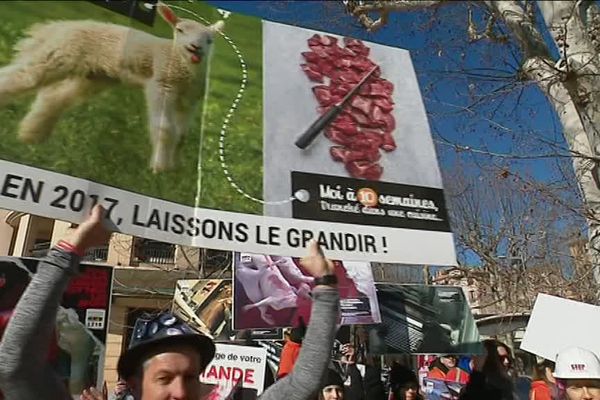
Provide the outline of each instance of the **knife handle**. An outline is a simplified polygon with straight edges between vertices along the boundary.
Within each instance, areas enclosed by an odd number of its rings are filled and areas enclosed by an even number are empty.
[[[334,105],[310,126],[295,142],[295,144],[298,148],[303,149],[309,146],[324,128],[328,125],[339,115],[342,110],[342,106],[338,105]]]

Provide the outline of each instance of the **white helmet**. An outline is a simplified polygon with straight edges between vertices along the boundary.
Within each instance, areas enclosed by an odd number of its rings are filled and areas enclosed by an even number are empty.
[[[600,359],[592,351],[577,347],[571,347],[559,352],[556,359],[556,367],[553,374],[556,379],[600,379]]]

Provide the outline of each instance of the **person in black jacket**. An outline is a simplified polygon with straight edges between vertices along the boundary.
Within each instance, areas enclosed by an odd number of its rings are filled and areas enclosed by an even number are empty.
[[[400,364],[394,364],[390,372],[390,387],[395,400],[423,400],[423,397],[419,393],[419,383],[416,374],[410,369]]]
[[[460,395],[460,400],[478,400],[482,399],[491,400],[515,400],[513,382],[509,375],[497,350],[498,344],[497,340],[485,340],[483,343],[486,354],[482,357],[475,357],[475,369],[471,375],[469,382]]]
[[[365,366],[364,378],[356,365],[355,348],[350,344],[344,344],[341,349],[343,355],[342,364],[346,366],[346,374],[349,379],[349,383],[346,387],[346,400],[386,400],[385,390],[381,378],[381,369],[374,365],[369,365],[375,363],[367,363]]]

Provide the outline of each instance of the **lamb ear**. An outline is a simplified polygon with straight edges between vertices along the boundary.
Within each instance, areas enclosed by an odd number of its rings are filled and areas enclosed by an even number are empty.
[[[175,26],[179,21],[179,19],[170,7],[169,7],[164,3],[159,1],[157,4],[157,10],[160,16],[167,22],[172,26]]]
[[[214,32],[221,32],[224,27],[225,23],[223,20],[220,20],[210,26],[209,28]]]

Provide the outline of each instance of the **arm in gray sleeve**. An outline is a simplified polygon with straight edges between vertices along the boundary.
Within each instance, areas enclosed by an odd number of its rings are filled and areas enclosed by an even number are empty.
[[[316,393],[319,388],[330,360],[331,352],[336,331],[336,326],[339,310],[339,294],[337,289],[331,288],[318,288],[313,291],[313,304],[309,323],[306,335],[303,341],[299,357],[291,373],[270,387],[260,396],[260,400],[307,400]]]
[[[71,399],[66,387],[47,362],[48,353],[54,328],[57,311],[64,292],[70,280],[78,271],[79,260],[77,256],[60,250],[53,249],[44,260],[39,263],[37,271],[18,303],[6,329],[0,345],[0,389],[6,399],[31,400],[45,399],[50,400],[58,400]]]

